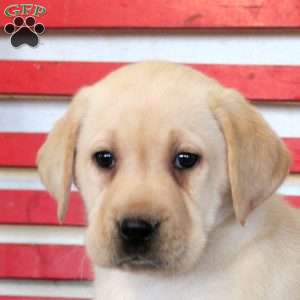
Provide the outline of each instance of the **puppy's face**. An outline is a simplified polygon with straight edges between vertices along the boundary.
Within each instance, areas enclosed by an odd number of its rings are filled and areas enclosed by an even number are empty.
[[[102,266],[112,266],[137,269],[182,269],[191,266],[199,256],[205,245],[207,234],[216,221],[216,213],[227,186],[225,144],[223,136],[206,103],[205,99],[210,96],[206,86],[195,92],[183,81],[179,87],[169,83],[176,80],[168,75],[167,79],[159,73],[153,74],[146,74],[136,82],[136,78],[122,78],[120,86],[110,87],[106,85],[97,88],[89,94],[90,103],[80,130],[76,159],[76,181],[87,204],[89,224],[87,232],[87,248],[94,262]]]
[[[232,121],[232,130],[228,132],[229,125],[225,125],[224,114],[228,116],[231,112],[219,113],[220,98],[224,97],[224,88],[214,81],[188,68],[177,65],[158,63],[147,63],[123,68],[81,93],[80,100],[75,101],[61,124],[56,125],[60,132],[69,131],[64,140],[64,147],[73,147],[73,151],[65,151],[61,162],[62,170],[61,180],[65,183],[65,187],[57,187],[60,178],[57,171],[54,190],[49,185],[49,189],[57,198],[61,198],[60,206],[63,210],[66,206],[66,191],[69,187],[71,172],[86,204],[88,218],[87,239],[87,250],[94,264],[101,267],[112,267],[140,271],[173,272],[189,270],[201,257],[210,231],[216,227],[230,211],[234,211],[241,222],[253,207],[273,192],[274,187],[269,191],[256,191],[255,204],[251,193],[249,200],[232,199],[231,195],[245,193],[244,189],[236,191],[232,186],[240,166],[232,165],[230,149],[238,157],[237,145],[228,145],[228,140],[244,134]],[[49,137],[39,156],[40,173],[47,186],[49,171],[43,177],[43,170],[48,168],[43,163],[43,157],[49,156],[49,145],[58,133]],[[287,159],[273,184],[278,185],[286,173]],[[277,157],[278,152],[284,152],[283,145],[279,142],[275,155],[269,152],[263,155]],[[274,177],[275,171],[268,165],[270,176]],[[269,135],[278,140],[268,128]],[[259,121],[259,126],[267,126]],[[244,183],[238,182],[239,187]]]

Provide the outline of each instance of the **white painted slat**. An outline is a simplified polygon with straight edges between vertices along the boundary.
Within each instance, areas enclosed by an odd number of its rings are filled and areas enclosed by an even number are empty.
[[[255,31],[228,31],[224,32],[208,31],[166,31],[160,30],[152,31],[114,31],[94,31],[75,32],[69,31],[61,32],[46,32],[41,38],[38,47],[34,48],[25,45],[17,49],[11,46],[8,36],[4,32],[0,33],[0,59],[59,60],[94,61],[138,61],[146,59],[164,59],[182,62],[207,63],[246,64],[268,64],[277,65],[284,64],[295,65],[300,64],[300,42],[299,33],[290,31],[278,32],[263,31],[259,32]]]
[[[66,245],[84,245],[84,227],[58,226],[33,226],[25,225],[27,226],[19,225],[0,225],[0,243],[27,244],[43,244]]]
[[[17,101],[8,100],[2,99],[4,100],[0,100],[0,131],[15,132],[45,132],[49,131],[52,127],[55,121],[62,116],[67,109],[69,101],[54,101],[46,100],[48,101],[28,100],[15,100]]]
[[[0,280],[0,295],[23,296],[57,297],[83,298],[92,298],[92,286],[91,282],[79,281],[58,281],[26,280]]]
[[[300,175],[298,174],[292,174],[294,175],[289,175],[282,186],[278,189],[278,193],[285,195],[295,196],[299,196],[300,194]]]
[[[256,104],[257,109],[260,111],[265,119],[280,137],[293,137],[300,138],[300,105],[278,105]]]
[[[0,168],[0,189],[30,189],[45,190],[39,179],[38,173],[37,173],[36,169],[24,169],[4,168]],[[293,174],[288,176],[281,188],[280,187],[279,192],[285,195],[300,195],[300,174]],[[73,185],[72,190],[77,190]]]
[[[23,189],[28,190],[32,189],[37,190],[43,190],[45,189],[43,185],[40,180],[37,170],[33,168],[0,168],[0,189]],[[76,188],[73,184],[71,188],[72,191],[76,191]]]
[[[67,109],[69,101],[52,101],[24,100],[20,101],[2,100],[0,102],[0,131],[15,132],[48,132],[52,127],[55,121],[62,116]],[[258,109],[269,123],[280,136],[291,137],[300,137],[300,105],[285,105],[255,104]]]
[[[27,189],[44,190],[44,187],[40,181],[37,171],[34,169],[24,169],[4,168],[0,168],[0,189]]]

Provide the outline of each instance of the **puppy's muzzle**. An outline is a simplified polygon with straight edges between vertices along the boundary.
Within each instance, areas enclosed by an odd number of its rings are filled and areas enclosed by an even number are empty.
[[[134,255],[145,254],[149,251],[151,244],[154,240],[158,234],[159,228],[160,223],[156,221],[149,221],[145,219],[141,218],[125,218],[118,224],[119,230],[119,237],[121,241],[121,246],[124,253],[128,255]]]

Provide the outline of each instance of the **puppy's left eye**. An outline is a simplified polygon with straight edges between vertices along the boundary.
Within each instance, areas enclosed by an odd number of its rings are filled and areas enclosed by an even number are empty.
[[[114,154],[108,151],[99,151],[94,154],[94,158],[98,166],[102,168],[109,169],[113,168],[116,162],[114,155]]]
[[[180,169],[186,169],[191,168],[196,165],[196,164],[199,160],[199,155],[187,152],[181,152],[177,154],[176,155],[173,163],[175,168]]]

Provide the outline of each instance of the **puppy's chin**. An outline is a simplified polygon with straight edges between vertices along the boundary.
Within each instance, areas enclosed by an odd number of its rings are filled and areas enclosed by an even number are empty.
[[[95,247],[87,245],[87,252],[94,266],[101,268],[115,269],[135,273],[144,273],[159,274],[165,276],[187,273],[193,270],[201,259],[201,256],[205,247],[205,243],[198,242],[196,246],[190,245],[188,247],[184,247],[176,253],[167,255],[161,251],[157,251],[151,255],[123,255],[125,254],[116,255],[117,251],[108,248],[106,252],[103,248],[99,252],[95,251]]]
[[[142,257],[144,256],[138,255],[132,255],[130,256],[125,256],[121,258],[116,259],[113,264],[116,268],[128,271],[137,272],[163,272],[167,266],[164,262],[158,259],[152,258],[153,259]]]

